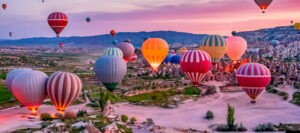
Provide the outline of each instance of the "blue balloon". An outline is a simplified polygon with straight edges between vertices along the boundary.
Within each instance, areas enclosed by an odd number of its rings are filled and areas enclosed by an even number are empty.
[[[276,46],[280,44],[281,43],[277,40],[272,40],[271,43],[271,45]]]
[[[173,55],[174,54],[169,53],[164,60],[163,63],[167,63],[165,64],[170,63],[171,63],[171,59]]]
[[[115,45],[119,42],[117,40],[113,40],[112,44]]]
[[[175,64],[179,64],[180,62],[180,60],[181,56],[179,55],[174,55],[173,57],[172,55],[171,62],[171,63]]]

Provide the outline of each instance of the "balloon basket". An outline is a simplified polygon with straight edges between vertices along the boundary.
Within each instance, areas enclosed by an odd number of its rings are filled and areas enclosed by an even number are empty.
[[[249,103],[254,104],[257,102],[254,100],[253,100]]]

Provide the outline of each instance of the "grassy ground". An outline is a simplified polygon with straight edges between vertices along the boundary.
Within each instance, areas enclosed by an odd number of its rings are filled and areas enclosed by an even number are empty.
[[[12,97],[11,93],[9,92],[5,85],[0,85],[0,105],[5,103],[9,101]]]

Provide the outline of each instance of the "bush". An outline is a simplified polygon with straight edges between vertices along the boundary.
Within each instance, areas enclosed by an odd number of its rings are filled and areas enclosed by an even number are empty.
[[[256,132],[271,131],[275,131],[275,126],[271,123],[262,123],[264,124],[259,124],[255,129]]]
[[[293,100],[296,101],[300,101],[300,92],[295,92],[293,95]]]
[[[77,117],[75,112],[71,111],[66,111],[64,114],[64,119],[73,120],[71,119],[76,119]]]
[[[212,111],[208,110],[206,113],[205,117],[204,118],[208,120],[210,120],[214,118],[214,115]]]
[[[40,115],[40,119],[43,121],[49,121],[53,120],[50,114],[48,113],[43,113]]]
[[[228,105],[227,114],[227,124],[230,129],[232,129],[233,128],[235,119],[234,116],[235,109],[231,106],[228,104],[227,107]]]
[[[206,95],[211,95],[216,93],[217,91],[216,90],[216,86],[209,86],[206,91],[205,94]]]
[[[155,124],[152,118],[147,118],[146,122],[147,122],[148,125],[154,125]]]
[[[127,122],[128,120],[128,116],[124,115],[121,115],[121,118],[122,122]]]
[[[76,115],[78,116],[76,117],[83,117],[87,115],[87,111],[85,110],[79,110]]]
[[[185,89],[184,87],[183,94],[186,95],[200,95],[201,94],[201,90],[195,87],[186,87]]]
[[[131,117],[130,119],[130,123],[133,124],[137,121],[135,117]]]
[[[60,113],[56,113],[55,116],[56,118],[63,119],[63,115]]]

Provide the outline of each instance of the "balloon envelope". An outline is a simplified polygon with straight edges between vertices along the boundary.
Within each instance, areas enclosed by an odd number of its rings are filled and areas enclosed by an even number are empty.
[[[277,40],[272,40],[271,43],[271,45],[275,47],[276,46],[280,44],[281,43]]]
[[[64,44],[63,43],[59,43],[59,47],[62,48],[63,48]]]
[[[88,23],[91,21],[90,17],[87,17],[86,20]]]
[[[7,8],[7,4],[2,4],[2,8],[5,10]]]
[[[155,72],[159,69],[158,68],[163,61],[166,57],[168,55],[169,49],[168,43],[164,40],[160,38],[150,38],[145,41],[144,42],[142,46],[142,53],[145,58],[151,66]]]
[[[94,68],[94,70],[96,74],[97,79],[101,81],[106,88],[111,91],[113,91],[116,87],[118,84],[118,83],[122,81],[126,74],[127,68],[127,66],[124,60],[121,58],[117,56],[101,56],[96,62]]]
[[[134,54],[131,58],[132,63],[133,62],[136,62],[138,57],[137,58],[137,54]]]
[[[254,0],[257,5],[261,8],[263,13],[265,13],[265,11],[272,2],[274,0]]]
[[[9,36],[12,37],[13,35],[13,33],[11,32],[9,32]]]
[[[127,42],[121,42],[123,43],[119,43],[116,47],[122,50],[123,54],[123,59],[126,61],[124,62],[128,62],[130,60],[134,53],[134,49],[135,51],[134,47],[131,43]]]
[[[296,30],[300,30],[300,23],[296,23],[295,22],[294,27]]]
[[[180,65],[182,70],[189,79],[190,79],[194,86],[197,86],[209,70],[210,70],[211,66],[211,58],[208,53],[205,52],[200,50],[190,50],[183,55],[182,54],[180,61]]]
[[[257,98],[257,97],[264,89],[269,83],[271,79],[271,74],[268,68],[265,66],[261,64],[257,63],[247,63],[241,66],[240,66],[236,72],[236,78],[239,84],[248,95],[248,96],[254,100]]]
[[[179,64],[180,62],[180,60],[181,56],[179,55],[175,55],[171,57],[171,63],[175,64]]]
[[[165,64],[171,63],[171,59],[173,55],[174,54],[171,54],[169,53],[164,60],[163,63],[167,63]]]
[[[106,55],[117,56],[121,58],[123,58],[123,52],[118,48],[107,48],[106,50],[105,48],[104,55]]]
[[[114,45],[116,45],[118,42],[119,41],[115,40],[111,43]]]
[[[179,54],[182,55],[186,52],[188,51],[188,49],[184,47],[179,49]]]
[[[55,13],[51,13],[48,17],[48,23],[49,25],[56,34],[58,38],[59,36],[59,35],[67,25],[68,23],[68,19],[67,15],[61,12],[53,12]]]
[[[247,48],[247,42],[244,38],[237,36],[231,36],[226,39],[228,46],[227,51],[226,49],[226,54],[230,57],[233,62],[236,63],[241,57],[245,52]]]
[[[235,36],[237,35],[237,32],[236,31],[232,31],[232,35]]]
[[[33,113],[36,113],[37,110],[42,103],[45,98],[47,94],[46,89],[46,85],[48,77],[44,72],[30,70],[30,71],[23,72],[17,75],[13,80],[11,84],[11,88],[14,95],[19,101]]]
[[[62,113],[79,97],[81,93],[82,84],[80,79],[77,75],[67,72],[59,72],[52,73],[48,80],[47,85],[47,91],[48,95],[52,102],[55,106],[58,112]]]
[[[13,80],[18,74],[28,71],[33,71],[31,69],[27,68],[17,68],[19,69],[14,69],[9,72],[6,77],[5,82],[6,80],[6,85],[9,91],[12,93],[11,86],[11,84]]]
[[[115,30],[111,30],[110,33],[113,38],[116,33],[116,31]]]
[[[200,47],[197,49],[204,51],[208,53],[212,59],[212,63],[214,64],[218,62],[220,58],[222,58],[226,52],[227,48],[227,43],[226,39],[219,35],[209,35],[205,37],[204,38],[200,44]]]

